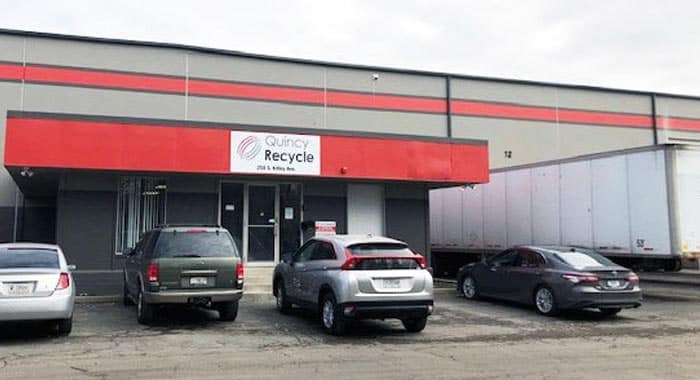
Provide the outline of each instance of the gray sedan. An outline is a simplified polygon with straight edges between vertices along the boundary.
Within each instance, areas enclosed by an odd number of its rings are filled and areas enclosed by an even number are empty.
[[[461,268],[458,274],[458,289],[468,300],[483,296],[509,300],[534,305],[539,313],[546,315],[554,315],[563,309],[597,308],[606,315],[615,315],[625,308],[640,307],[642,299],[638,276],[628,269],[617,265],[608,259],[590,250],[571,247],[546,247],[522,246],[509,249],[481,262],[469,264]]]
[[[0,322],[11,321],[30,321],[35,320],[46,321],[52,324],[60,335],[68,335],[71,331],[75,292],[73,280],[70,272],[74,267],[67,265],[65,258],[60,248],[55,245],[23,243],[0,244]]]

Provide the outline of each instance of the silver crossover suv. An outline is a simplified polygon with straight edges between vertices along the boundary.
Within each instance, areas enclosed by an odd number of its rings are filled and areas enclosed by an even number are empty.
[[[324,328],[328,333],[339,335],[344,332],[348,319],[380,319],[395,318],[400,319],[407,330],[413,332],[422,331],[433,308],[433,279],[426,267],[425,258],[411,251],[406,243],[388,238],[369,235],[331,235],[314,237],[307,242],[294,254],[284,255],[283,260],[275,269],[273,277],[273,293],[276,298],[279,311],[286,314],[293,305],[309,308],[318,312]]]
[[[67,265],[64,255],[58,246],[54,245],[22,243],[0,244],[0,322],[14,321],[44,320],[52,323],[56,328],[59,334],[66,335],[71,332],[75,292],[74,284],[70,271],[75,267]]]

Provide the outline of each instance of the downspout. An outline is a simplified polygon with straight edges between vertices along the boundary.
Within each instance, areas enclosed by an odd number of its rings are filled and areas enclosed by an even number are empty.
[[[445,77],[446,89],[445,95],[446,97],[446,117],[447,115],[446,123],[447,131],[446,129],[448,139],[452,139],[452,124],[451,101],[451,78],[449,75]]]
[[[656,94],[652,92],[651,97],[651,111],[652,117],[653,139],[653,143],[654,145],[658,145],[658,135],[657,122],[656,101]]]

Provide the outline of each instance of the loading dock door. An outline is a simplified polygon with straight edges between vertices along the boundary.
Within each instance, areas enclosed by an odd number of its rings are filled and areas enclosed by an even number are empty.
[[[366,184],[349,184],[347,190],[347,207],[348,229],[348,234],[365,234],[384,235],[384,190],[382,185]]]

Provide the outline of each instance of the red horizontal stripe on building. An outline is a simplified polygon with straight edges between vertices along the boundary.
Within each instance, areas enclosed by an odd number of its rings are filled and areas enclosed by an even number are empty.
[[[96,87],[116,88],[120,89],[153,91],[184,94],[186,85],[184,78],[174,78],[141,74],[119,73],[102,71],[38,66],[27,65],[25,75],[25,81]]]
[[[652,128],[652,120],[650,116],[597,111],[562,109],[521,105],[517,105],[461,100],[451,100],[451,112],[456,115],[504,118],[529,120],[551,122],[571,123],[601,125],[620,126],[642,128]]]
[[[333,106],[364,108],[375,108],[391,110],[399,110],[416,112],[437,113],[447,113],[447,102],[443,99],[413,97],[409,97],[388,95],[362,94],[337,91],[329,91],[327,94],[327,104]]]
[[[230,174],[230,134],[228,129],[170,126],[115,122],[11,117],[7,120],[5,148],[5,165],[11,167],[32,167],[135,171]],[[450,183],[482,183],[488,181],[488,146],[463,143],[416,141],[399,139],[339,136],[322,135],[321,140],[321,177],[387,180],[402,180]]]
[[[243,84],[202,80],[189,80],[189,94],[196,95],[226,97],[256,100],[279,101],[298,103],[323,104],[324,99],[322,90],[270,86],[266,86],[250,84]]]
[[[23,75],[23,69],[24,69],[22,65],[14,64],[0,64],[0,80],[22,81]]]
[[[445,99],[427,97],[364,93],[273,85],[229,82],[203,79],[193,79],[187,80],[183,77],[171,77],[149,74],[142,74],[101,70],[34,65],[23,66],[19,64],[0,64],[0,80],[7,80],[66,85],[182,94],[186,92],[195,96],[211,96],[234,99],[285,102],[293,104],[306,104],[318,106],[347,107],[374,110],[386,110],[443,114],[447,113],[447,104]],[[455,115],[502,118],[539,121],[641,128],[652,128],[652,118],[646,115],[584,110],[560,109],[554,108],[480,101],[452,100],[450,104],[451,112]],[[659,118],[665,122],[666,128],[690,131],[699,131],[695,121],[691,119],[675,118]]]
[[[700,119],[679,118],[669,117],[657,117],[657,129],[669,129],[683,131],[696,132],[700,132]]]

